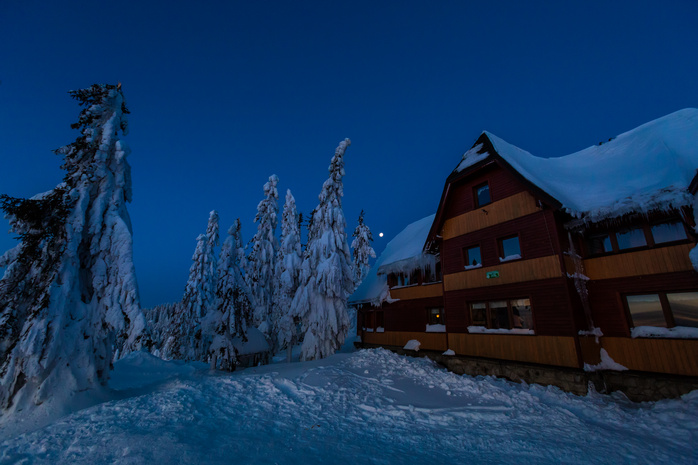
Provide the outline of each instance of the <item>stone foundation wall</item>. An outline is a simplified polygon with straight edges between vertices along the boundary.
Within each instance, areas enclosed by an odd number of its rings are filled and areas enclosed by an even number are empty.
[[[417,352],[395,347],[383,347],[399,354],[418,357],[428,357],[456,374],[465,374],[473,376],[494,376],[516,382],[556,386],[567,392],[586,396],[591,382],[596,392],[608,394],[615,391],[622,391],[629,399],[637,402],[679,397],[698,388],[698,377],[674,376],[632,371],[609,371],[585,372],[580,369],[567,368],[507,361],[458,356],[444,356],[440,352],[421,350]],[[381,347],[376,345],[356,343],[358,348]]]

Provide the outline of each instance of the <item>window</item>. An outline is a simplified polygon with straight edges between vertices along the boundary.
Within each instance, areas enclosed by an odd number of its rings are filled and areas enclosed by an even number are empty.
[[[500,261],[517,259],[521,257],[521,252],[520,248],[519,239],[517,235],[512,237],[504,238],[499,240]]]
[[[428,311],[428,325],[444,325],[443,308],[429,308]]]
[[[483,326],[489,329],[533,329],[533,322],[530,299],[529,298],[517,299],[470,303],[471,326]]]
[[[476,208],[489,204],[491,201],[490,192],[488,183],[484,183],[475,187],[474,190],[475,195],[474,195],[476,203]]]
[[[640,228],[635,228],[631,229],[627,229],[619,231],[616,236],[617,238],[619,251],[620,250],[646,246],[647,242],[645,236],[644,230]]]
[[[384,312],[382,311],[375,311],[376,328],[384,328]]]
[[[588,242],[589,255],[593,255],[612,252],[613,250],[609,234],[601,234],[589,237]]]
[[[687,239],[686,231],[682,223],[677,220],[654,225],[651,228],[652,235],[656,244],[683,240]]]
[[[679,326],[698,327],[698,291],[692,292],[679,292],[667,293],[661,292],[653,294],[635,295],[629,295],[625,297],[631,320],[632,327],[643,326],[651,326],[670,327]]]
[[[475,246],[473,247],[467,248],[463,250],[464,262],[466,268],[473,267],[478,265],[482,265],[481,255],[479,246]]]

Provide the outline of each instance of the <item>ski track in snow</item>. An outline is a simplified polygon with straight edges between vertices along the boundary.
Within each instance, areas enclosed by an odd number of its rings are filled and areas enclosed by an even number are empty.
[[[698,463],[698,390],[678,400],[633,404],[622,397],[591,394],[581,398],[550,387],[520,385],[487,377],[457,376],[426,360],[404,357],[379,349],[338,355],[315,362],[269,365],[228,374],[207,372],[204,368],[161,361],[141,353],[117,363],[112,384],[122,389],[113,392],[115,399],[68,415],[39,430],[1,441],[0,463],[129,463],[228,463],[289,464],[344,463],[397,464],[516,463],[619,464]],[[151,385],[143,386],[144,373]]]

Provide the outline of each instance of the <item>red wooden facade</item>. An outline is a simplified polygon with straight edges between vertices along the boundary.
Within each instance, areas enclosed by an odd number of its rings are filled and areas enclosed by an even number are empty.
[[[488,157],[461,172],[454,172],[447,180],[435,219],[425,243],[425,251],[439,255],[443,274],[440,294],[420,297],[419,288],[409,294],[397,287],[397,278],[388,277],[392,297],[401,292],[405,295],[393,303],[384,302],[380,307],[363,307],[359,313],[359,327],[371,331],[370,343],[394,346],[405,343],[402,339],[426,332],[430,319],[430,309],[441,308],[446,337],[431,347],[422,343],[422,349],[441,350],[444,343],[458,355],[490,358],[580,368],[600,362],[600,349],[605,348],[613,359],[635,370],[679,375],[698,376],[698,339],[663,339],[660,345],[668,348],[660,357],[661,363],[641,359],[642,350],[634,351],[633,347],[649,347],[644,339],[631,337],[632,320],[626,299],[628,295],[674,292],[698,292],[698,274],[688,262],[687,253],[696,243],[695,234],[686,221],[693,213],[677,216],[675,212],[652,212],[652,218],[679,218],[686,227],[686,238],[656,245],[648,232],[648,245],[620,251],[614,241],[614,252],[593,255],[587,245],[590,237],[605,225],[577,223],[561,209],[560,203],[523,177],[498,155],[485,133],[474,145],[482,144],[481,153],[488,152]],[[530,303],[532,327],[526,332],[474,328],[472,305],[496,301],[501,311],[502,302],[523,301]],[[503,261],[503,240],[518,238],[519,257]],[[649,215],[630,216],[622,220],[623,225],[638,226],[649,232]],[[583,332],[590,329],[590,323],[604,333],[598,343],[590,342]],[[473,247],[480,248],[473,252],[478,267],[466,262],[466,256]],[[490,199],[478,198],[478,189],[486,183]],[[551,358],[550,350],[565,354]],[[582,275],[589,270],[589,280]],[[488,334],[477,337],[473,332]]]

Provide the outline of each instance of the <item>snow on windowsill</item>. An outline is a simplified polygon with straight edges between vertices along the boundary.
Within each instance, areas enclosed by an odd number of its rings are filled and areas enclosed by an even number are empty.
[[[448,356],[454,356],[455,354],[455,353],[452,349],[448,349],[441,355]]]
[[[444,324],[427,324],[426,327],[426,332],[445,332],[446,328]]]
[[[591,330],[586,331],[581,329],[578,333],[578,335],[583,336],[594,336],[598,338],[603,336],[603,334],[600,328],[594,328]]]
[[[513,254],[515,255],[510,255],[503,258],[499,257],[500,264],[501,263],[502,263],[510,261],[517,260],[522,258],[520,254]]]
[[[467,270],[471,270],[483,267],[481,263],[478,264],[474,265],[468,265],[464,266],[464,269]]]
[[[409,340],[404,347],[405,350],[409,350],[418,351],[421,344],[418,340]]]
[[[603,370],[622,371],[627,371],[628,368],[614,361],[609,355],[606,350],[602,348],[600,351],[600,356],[601,360],[599,364],[594,365],[584,364],[584,372],[591,372]]]
[[[468,332],[472,334],[504,334],[527,335],[535,335],[534,331],[531,329],[513,328],[515,329],[489,329],[482,326],[468,326]]]
[[[379,327],[375,329],[375,331],[377,333],[381,333],[385,332],[384,327]],[[374,329],[372,328],[362,328],[364,332],[373,333],[374,331]]]
[[[631,329],[631,338],[665,338],[688,339],[698,339],[698,328],[692,327],[687,327],[679,326],[670,328],[647,326],[639,326]]]

